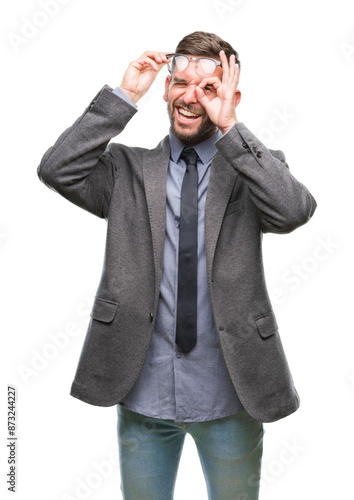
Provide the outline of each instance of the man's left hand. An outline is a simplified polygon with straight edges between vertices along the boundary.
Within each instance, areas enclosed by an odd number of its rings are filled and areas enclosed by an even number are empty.
[[[230,61],[229,63],[224,51],[220,51],[220,58],[223,70],[222,81],[217,77],[205,77],[196,88],[196,93],[198,100],[203,106],[207,112],[210,119],[221,131],[224,134],[237,122],[235,109],[240,99],[240,92],[237,88],[239,80],[239,65],[236,63],[234,54],[230,56]],[[217,90],[216,95],[210,96],[203,90],[206,86],[212,86]]]

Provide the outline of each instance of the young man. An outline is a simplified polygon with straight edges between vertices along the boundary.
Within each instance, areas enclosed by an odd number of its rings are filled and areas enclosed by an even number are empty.
[[[241,96],[238,86],[240,65],[237,52],[226,42],[214,34],[195,32],[183,38],[173,53],[148,51],[129,65],[119,88],[103,87],[84,112],[45,154],[38,169],[38,175],[43,182],[72,202],[107,221],[106,255],[86,338],[70,394],[90,404],[102,406],[117,405],[122,494],[125,499],[172,500],[180,456],[187,431],[195,439],[207,485],[209,500],[254,500],[258,499],[263,440],[263,423],[277,420],[297,411],[299,400],[281,343],[276,321],[265,285],[261,251],[262,233],[287,233],[307,222],[317,206],[310,192],[290,174],[283,152],[268,150],[235,115]],[[136,103],[149,89],[160,69],[167,63],[170,67],[164,94],[171,125],[169,134],[152,150],[108,142],[120,133],[136,112]]]

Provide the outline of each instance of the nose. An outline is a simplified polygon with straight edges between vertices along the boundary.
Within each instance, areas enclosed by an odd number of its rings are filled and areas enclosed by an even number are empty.
[[[196,103],[198,102],[196,92],[196,84],[189,84],[187,87],[184,97],[184,101],[188,104]]]

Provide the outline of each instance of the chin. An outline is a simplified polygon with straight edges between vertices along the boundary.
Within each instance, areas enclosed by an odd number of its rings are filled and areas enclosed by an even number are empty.
[[[180,124],[177,119],[175,115],[168,104],[167,109],[170,121],[171,129],[175,137],[176,137],[184,143],[188,145],[194,145],[201,142],[215,133],[217,128],[211,120],[207,117],[198,125],[194,128],[192,124]]]
[[[188,127],[182,127],[178,126],[176,127],[174,123],[171,123],[171,128],[174,135],[180,140],[186,144],[192,145],[201,142],[209,137],[215,133],[216,129],[215,125],[211,121],[210,124],[205,123],[203,127],[202,123],[198,128],[194,130],[188,129]]]

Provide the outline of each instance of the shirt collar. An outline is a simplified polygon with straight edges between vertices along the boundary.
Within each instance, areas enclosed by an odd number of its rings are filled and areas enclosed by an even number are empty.
[[[210,137],[193,146],[203,164],[208,164],[213,158],[218,151],[214,143],[223,135],[218,128],[217,131]],[[169,136],[171,151],[171,158],[174,163],[177,163],[181,154],[183,149],[188,146],[176,137],[173,133],[170,126],[169,132]]]

